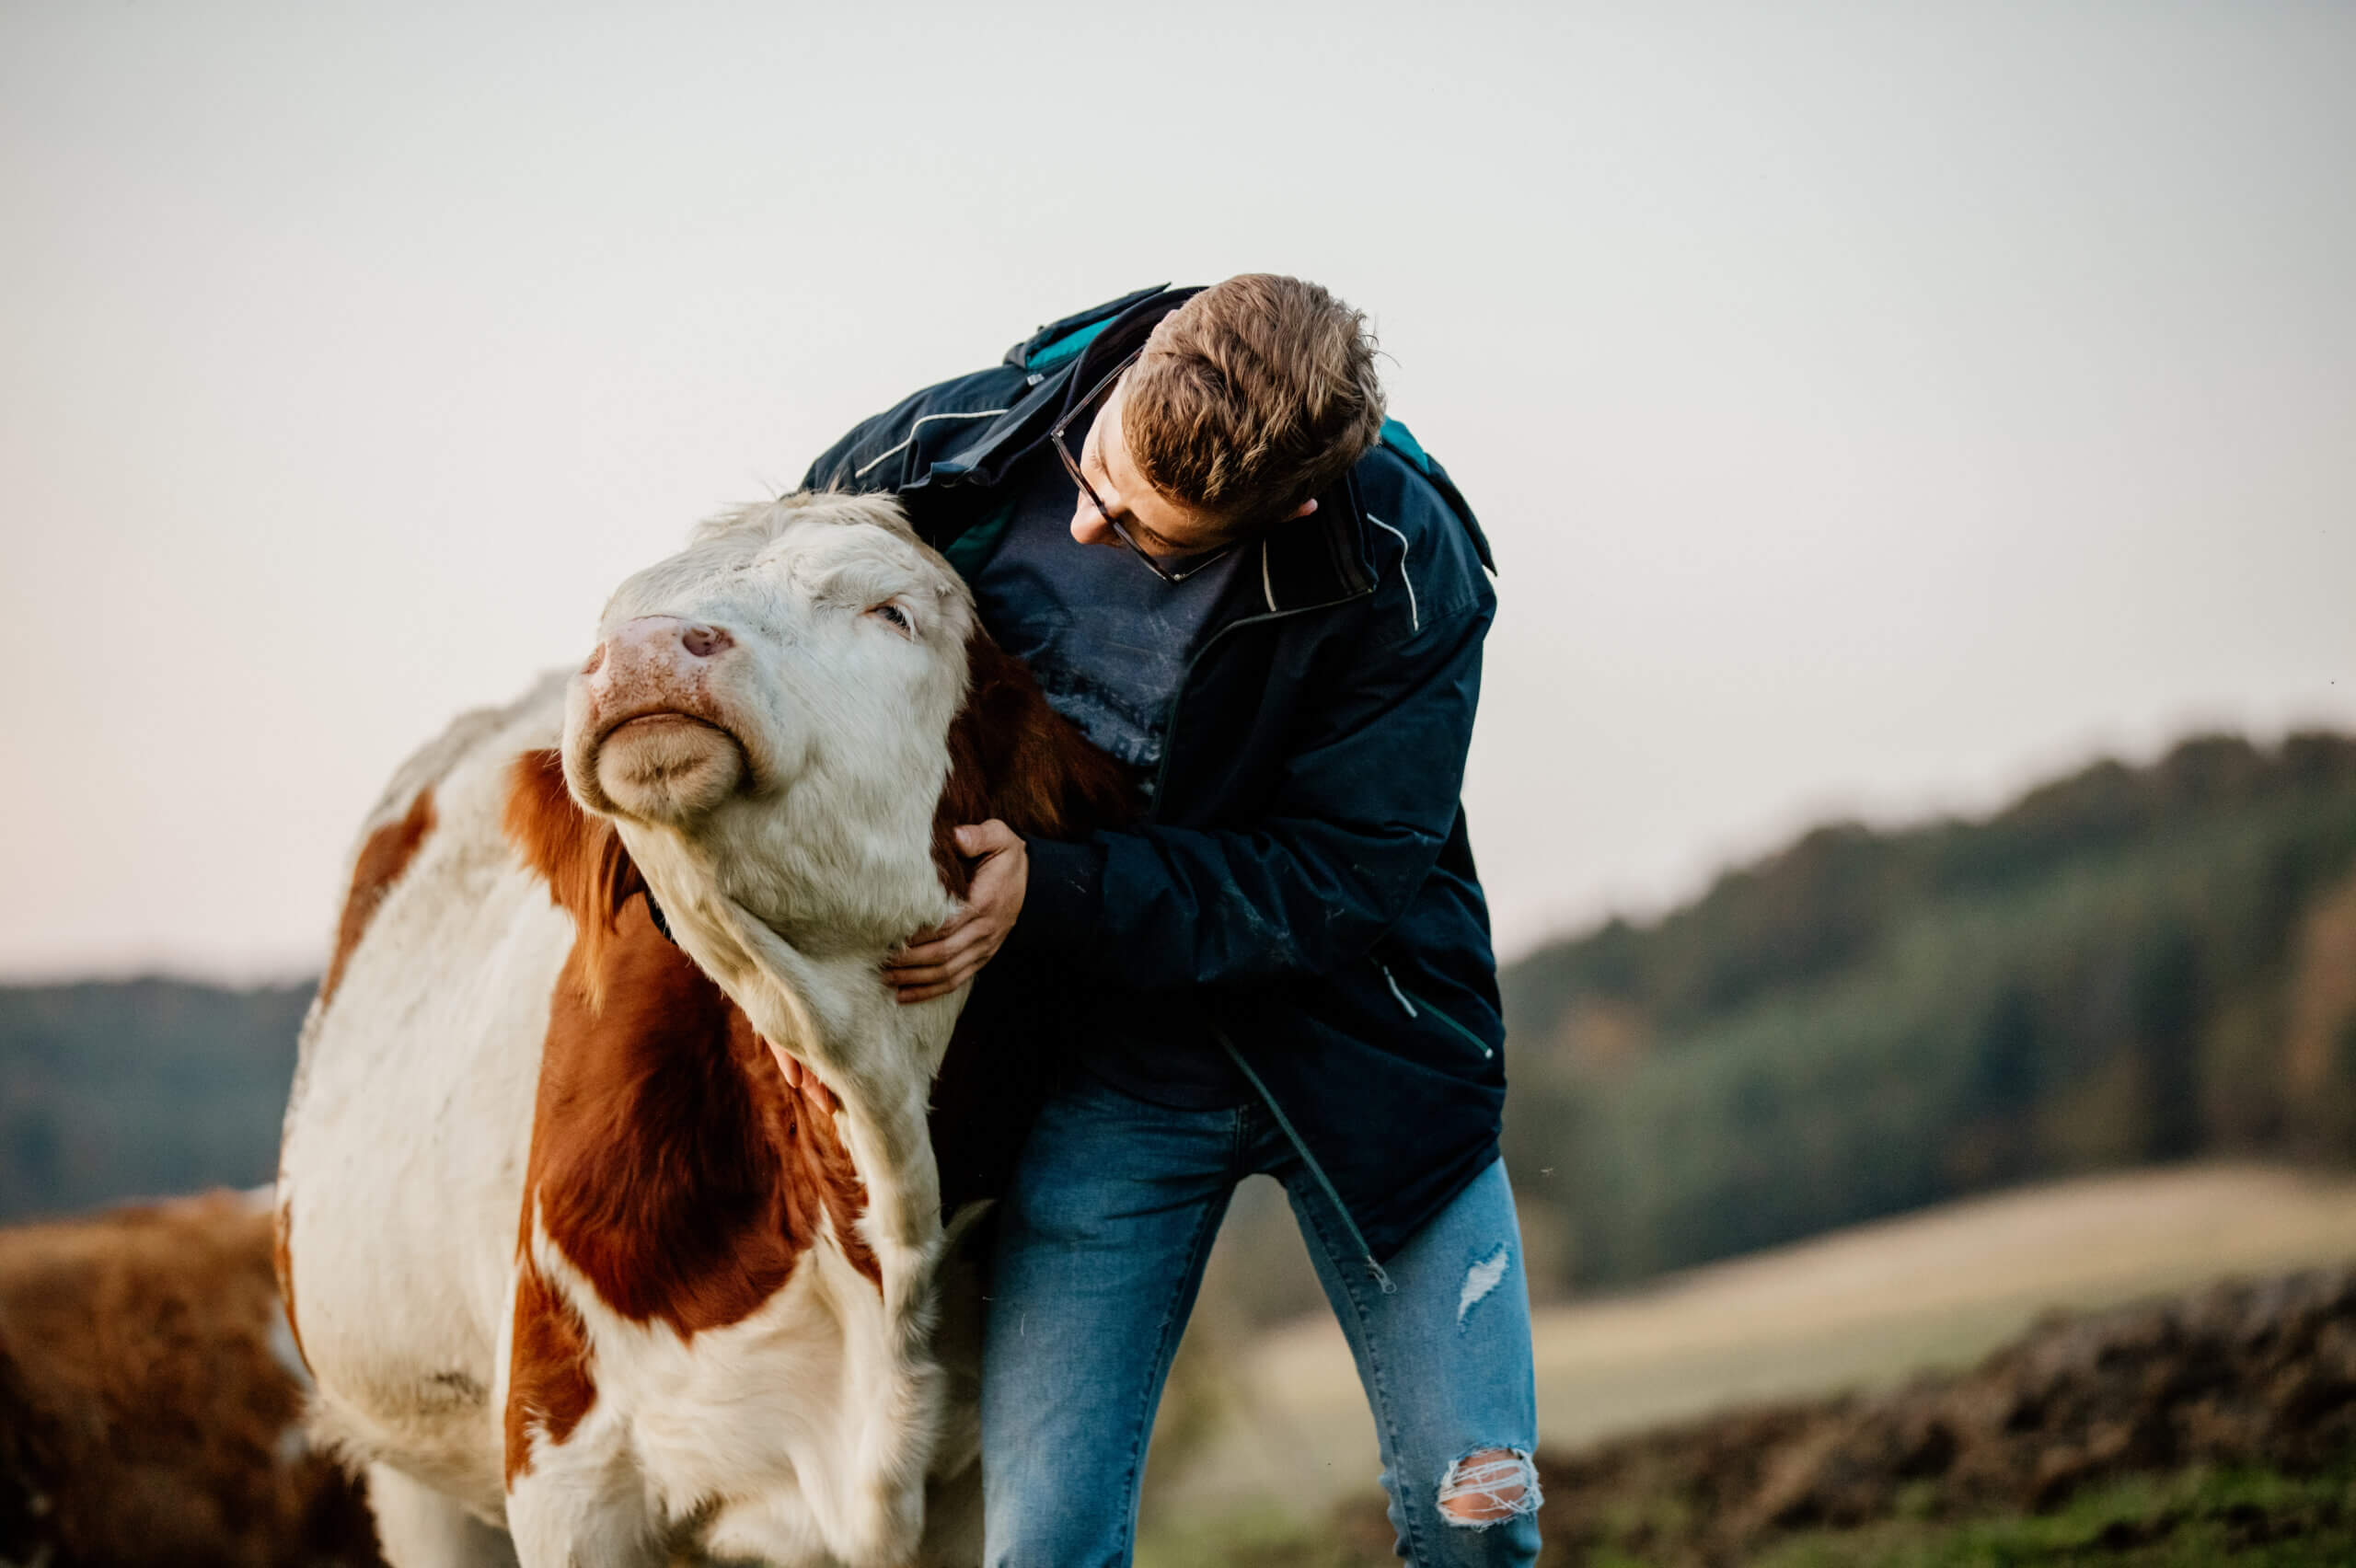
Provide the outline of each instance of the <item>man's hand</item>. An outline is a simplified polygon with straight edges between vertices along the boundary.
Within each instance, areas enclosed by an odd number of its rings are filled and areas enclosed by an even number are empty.
[[[903,1005],[921,1002],[946,995],[970,981],[1000,948],[1021,911],[1027,888],[1026,843],[1002,821],[995,819],[953,830],[956,846],[961,857],[976,862],[966,904],[959,913],[936,928],[919,932],[886,961],[884,977]]]

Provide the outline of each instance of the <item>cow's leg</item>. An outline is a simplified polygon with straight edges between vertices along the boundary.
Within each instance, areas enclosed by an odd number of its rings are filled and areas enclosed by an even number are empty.
[[[584,1431],[566,1444],[537,1447],[530,1470],[513,1478],[507,1496],[508,1520],[523,1568],[662,1568],[668,1561],[663,1532],[651,1509],[646,1481],[615,1433],[592,1435]]]
[[[514,1549],[507,1532],[479,1519],[458,1501],[382,1463],[367,1467],[366,1488],[381,1550],[391,1568],[505,1568],[517,1562]]]

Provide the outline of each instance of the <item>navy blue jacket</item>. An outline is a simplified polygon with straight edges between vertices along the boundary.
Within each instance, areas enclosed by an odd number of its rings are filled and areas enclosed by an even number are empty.
[[[1501,1014],[1484,905],[1459,795],[1477,698],[1482,643],[1496,609],[1486,540],[1446,473],[1396,423],[1309,517],[1282,524],[1253,549],[1213,617],[1172,710],[1161,774],[1143,822],[1075,844],[1031,842],[1029,890],[1006,953],[1046,953],[1075,981],[1197,1002],[1325,1178],[1373,1259],[1385,1260],[1495,1159],[1504,1090]],[[856,427],[811,466],[805,488],[896,492],[921,535],[961,566],[981,559],[1012,506],[999,481],[1040,444],[1074,388],[1090,387],[1194,290],[1145,290],[1044,328],[993,367],[928,388]]]

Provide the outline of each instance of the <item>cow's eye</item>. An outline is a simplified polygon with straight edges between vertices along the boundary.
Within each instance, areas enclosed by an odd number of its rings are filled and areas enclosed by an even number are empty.
[[[872,607],[868,613],[883,619],[894,626],[904,635],[913,636],[915,629],[912,620],[897,604],[887,601]]]

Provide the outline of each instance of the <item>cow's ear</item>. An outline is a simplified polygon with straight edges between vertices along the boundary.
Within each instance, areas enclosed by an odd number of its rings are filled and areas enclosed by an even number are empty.
[[[976,628],[966,645],[971,680],[965,703],[953,722],[948,736],[951,767],[934,820],[934,857],[945,887],[962,898],[969,883],[952,836],[955,827],[998,817],[1024,837],[1077,838],[1098,827],[1123,824],[1137,814],[1136,791],[1126,769],[1050,707],[1027,667]]]
[[[560,753],[553,748],[525,752],[512,764],[502,821],[503,831],[527,864],[549,883],[552,902],[574,916],[587,974],[597,973],[596,959],[628,900],[644,890],[644,883],[613,824],[583,810],[565,785]]]

